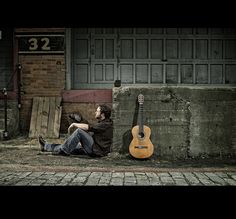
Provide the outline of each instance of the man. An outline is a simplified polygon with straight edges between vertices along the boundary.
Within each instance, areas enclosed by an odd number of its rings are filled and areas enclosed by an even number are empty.
[[[100,105],[99,104],[95,113],[95,118],[99,121],[95,124],[77,123],[71,123],[68,129],[68,133],[71,133],[72,129],[76,128],[76,129],[69,138],[67,138],[63,144],[50,144],[45,141],[41,135],[38,139],[39,140],[41,151],[51,151],[55,155],[61,155],[68,156],[71,154],[76,154],[82,151],[84,153],[90,156],[106,156],[110,152],[111,148],[113,133],[113,124],[110,118],[111,114],[111,110],[105,103]],[[90,134],[92,131],[93,135]]]

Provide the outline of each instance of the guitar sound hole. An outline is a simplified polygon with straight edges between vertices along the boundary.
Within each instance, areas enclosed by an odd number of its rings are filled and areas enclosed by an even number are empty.
[[[142,132],[140,132],[139,135],[140,138],[144,138],[144,133]]]

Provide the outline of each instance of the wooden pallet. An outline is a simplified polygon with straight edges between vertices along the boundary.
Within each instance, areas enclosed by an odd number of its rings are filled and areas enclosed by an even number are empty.
[[[61,103],[61,97],[34,97],[33,99],[33,103],[31,116],[31,120],[29,133],[29,137],[32,138],[37,138],[39,134],[40,135],[44,137],[51,138],[59,138],[59,136],[61,117],[62,110]]]

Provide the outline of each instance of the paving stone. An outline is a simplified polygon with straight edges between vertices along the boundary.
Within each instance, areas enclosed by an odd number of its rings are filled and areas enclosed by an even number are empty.
[[[125,172],[124,175],[125,173],[125,177],[134,177],[135,176],[133,172]]]
[[[97,185],[102,175],[102,173],[100,172],[92,172],[89,176],[87,180],[87,182],[85,182],[85,185]]]
[[[160,176],[160,179],[164,186],[165,185],[174,185],[175,183],[172,177],[168,176]]]
[[[228,178],[228,177],[227,173],[223,172],[215,172],[215,174],[222,178]]]
[[[214,173],[205,173],[205,175],[206,175],[216,184],[223,185],[227,185],[227,184],[224,179],[223,179]]]
[[[92,172],[80,172],[76,175],[79,176],[84,177],[88,177],[91,173]]]
[[[168,172],[164,172],[162,173],[158,173],[156,174],[160,177],[170,177],[170,174]]]
[[[18,177],[20,178],[24,178],[32,173],[33,172],[25,172],[21,173],[22,174]]]
[[[99,181],[98,185],[109,185],[111,178],[109,175],[105,175],[107,176],[102,176]]]
[[[193,172],[194,175],[198,178],[209,180],[209,176],[208,178],[203,172],[199,173],[201,172]]]
[[[187,182],[191,185],[202,185],[202,184],[199,180],[193,173],[189,172],[184,172],[183,174],[185,177]]]
[[[83,176],[77,176],[76,178],[72,178],[74,179],[70,182],[73,183],[77,183],[81,184],[85,183],[85,182],[87,179],[87,177]]]
[[[130,186],[128,185],[136,185],[137,183],[137,181],[135,177],[133,176],[128,176],[130,177],[125,177],[124,180],[124,185]]]
[[[163,184],[160,180],[160,179],[156,177],[156,178],[153,177],[150,181],[150,185],[154,186],[158,185],[162,185]]]
[[[174,178],[179,178],[184,179],[184,175],[180,172],[169,172],[170,175]]]
[[[231,176],[235,181],[236,179],[236,174],[232,174]]]
[[[122,186],[123,184],[123,178],[113,177],[115,178],[111,178],[111,180],[110,185],[117,186]]]
[[[33,180],[27,185],[34,186],[39,186],[47,182],[46,180],[36,179],[37,180]]]
[[[224,185],[232,186],[236,186],[236,172],[176,172],[161,172],[163,173],[155,172],[113,172],[88,172],[90,171],[74,173],[76,172],[37,172],[33,172],[29,171],[25,172],[17,172],[13,171],[11,172],[0,172],[0,185],[11,186],[81,186],[150,186],[166,186],[170,185],[183,186],[193,186],[197,185],[206,186],[226,186]]]
[[[236,181],[232,179],[228,178],[224,178],[224,179],[228,185],[235,186],[236,186]]]
[[[116,172],[112,173],[112,178],[119,177],[120,178],[124,178],[124,173],[122,172]]]
[[[137,185],[140,185],[145,186],[150,185],[150,181],[147,179],[137,179]]]
[[[62,172],[58,172],[54,174],[54,177],[65,177],[67,174],[68,173]]]
[[[112,172],[103,172],[102,177],[111,177],[112,176]]]
[[[179,178],[175,178],[174,181],[175,181],[175,185],[180,186],[188,186],[189,184],[184,180],[186,179]]]
[[[22,181],[18,181],[15,185],[16,186],[26,186],[30,184],[31,180],[20,180]]]
[[[199,180],[202,184],[206,186],[210,186],[215,185],[215,183],[208,179],[204,178],[199,178]]]
[[[77,174],[78,173],[74,173],[70,172],[72,173],[68,173],[63,177],[66,178],[74,178]]]
[[[33,172],[28,176],[34,177],[38,177],[42,175],[43,174],[45,173],[43,172]]]

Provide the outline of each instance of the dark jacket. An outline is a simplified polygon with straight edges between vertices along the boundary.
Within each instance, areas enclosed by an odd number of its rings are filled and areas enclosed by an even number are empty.
[[[93,153],[98,156],[104,156],[108,154],[111,150],[112,141],[113,135],[113,123],[111,119],[104,119],[95,124],[89,124],[89,128],[88,131],[94,133],[93,137],[94,141],[93,149]]]

